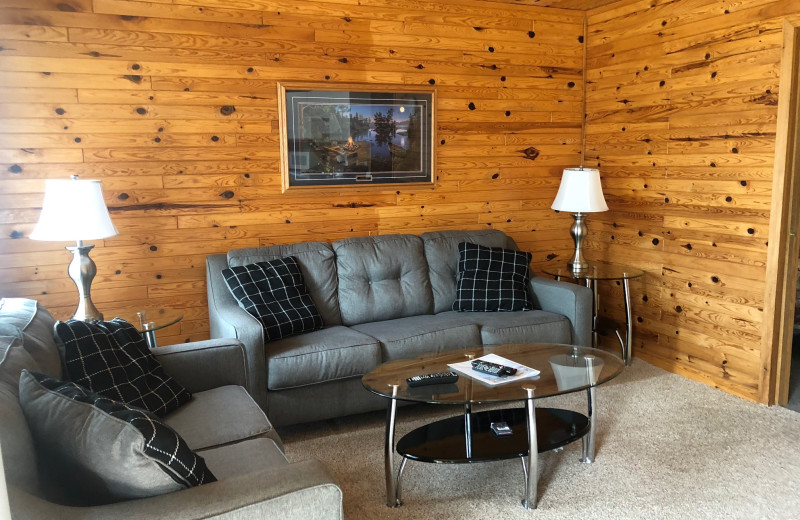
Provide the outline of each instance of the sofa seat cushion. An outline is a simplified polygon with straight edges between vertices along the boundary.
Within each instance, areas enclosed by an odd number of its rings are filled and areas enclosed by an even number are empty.
[[[61,498],[74,505],[96,505],[163,494],[217,481],[200,456],[194,453],[177,433],[151,412],[91,392],[72,382],[62,382],[45,375],[25,370],[20,377],[20,403],[35,438],[40,457],[48,463],[48,478],[68,494]]]
[[[229,385],[211,389],[193,394],[193,400],[164,418],[165,423],[177,431],[193,450],[200,451],[252,438],[265,437],[273,438],[280,446],[281,440],[264,413],[242,386]]]
[[[509,343],[557,343],[572,344],[571,324],[565,316],[559,314],[538,310],[495,313],[463,313],[454,311],[437,314],[442,317],[455,314],[461,319],[467,320],[480,328],[480,334],[481,342],[485,345],[493,345]]]
[[[288,465],[288,460],[273,439],[259,438],[244,441],[203,451],[203,456],[207,465],[219,480],[258,472],[268,468]]]
[[[378,366],[381,362],[380,345],[374,338],[344,326],[336,326],[301,335],[286,338],[266,344],[268,369],[267,384],[269,390],[279,390],[364,375]]]
[[[415,358],[423,354],[480,346],[481,338],[478,326],[464,319],[457,313],[443,313],[436,315],[423,315],[384,321],[354,325],[352,328],[377,339],[381,342],[383,362],[405,358]]]

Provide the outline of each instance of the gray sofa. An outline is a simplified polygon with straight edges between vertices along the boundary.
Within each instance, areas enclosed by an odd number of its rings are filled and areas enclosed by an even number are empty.
[[[309,242],[228,251],[227,255],[212,255],[207,258],[207,282],[211,338],[236,337],[245,345],[254,397],[276,426],[319,420],[384,408],[386,402],[362,388],[361,377],[387,360],[488,344],[548,342],[591,346],[592,291],[584,287],[532,275],[529,289],[536,310],[515,312],[455,312],[451,310],[455,297],[460,241],[491,247],[518,249],[513,240],[501,231],[488,229],[472,231],[439,231],[416,235],[403,234],[350,238],[331,243]],[[262,325],[238,305],[221,274],[224,269],[289,256],[297,257],[307,288],[325,323],[324,329],[285,338],[265,344]]]
[[[55,500],[58,483],[49,478],[48,461],[37,457],[37,448],[18,399],[20,371],[26,369],[63,379],[62,363],[53,337],[54,318],[34,300],[2,299],[0,303],[0,441],[13,519],[144,519],[255,518],[342,519],[342,495],[332,476],[320,462],[313,460],[289,463],[283,453],[281,441],[263,411],[248,394],[252,382],[249,378],[248,361],[241,343],[235,340],[213,340],[159,348],[155,353],[164,370],[194,394],[192,400],[165,418],[165,422],[177,431],[193,450],[201,454],[219,481],[162,495],[91,507],[68,507]]]

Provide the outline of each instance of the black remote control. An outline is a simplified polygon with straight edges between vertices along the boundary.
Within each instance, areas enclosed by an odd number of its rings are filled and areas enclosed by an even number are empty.
[[[472,369],[481,372],[500,377],[517,374],[517,369],[498,364],[480,360],[474,360],[472,363]]]
[[[407,378],[408,387],[416,387],[429,385],[448,384],[458,382],[458,374],[451,371],[449,372],[435,373],[431,374],[415,376]]]

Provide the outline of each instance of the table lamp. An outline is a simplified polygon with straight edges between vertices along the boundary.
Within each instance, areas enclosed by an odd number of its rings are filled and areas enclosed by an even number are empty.
[[[588,235],[585,213],[607,211],[608,207],[603,196],[599,172],[596,168],[564,168],[559,189],[551,208],[555,210],[571,212],[574,220],[570,230],[575,246],[574,256],[566,266],[573,271],[582,271],[588,269],[589,265],[583,257],[582,248],[582,241]]]
[[[73,258],[67,269],[79,292],[79,303],[72,319],[84,321],[98,321],[104,318],[94,305],[91,299],[90,288],[97,271],[96,266],[89,256],[90,251],[95,245],[85,245],[82,241],[101,239],[116,236],[118,232],[112,222],[103,198],[100,180],[79,180],[76,174],[69,179],[47,180],[41,215],[30,237],[34,240],[51,241],[76,241],[76,246],[65,247],[73,253]]]

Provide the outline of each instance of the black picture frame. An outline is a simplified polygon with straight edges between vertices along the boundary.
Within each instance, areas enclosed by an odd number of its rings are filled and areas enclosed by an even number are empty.
[[[279,84],[281,127],[281,164],[283,190],[310,187],[382,186],[400,184],[433,184],[434,158],[433,153],[435,92],[431,89],[421,89],[402,87],[380,89],[363,85],[301,85]]]

